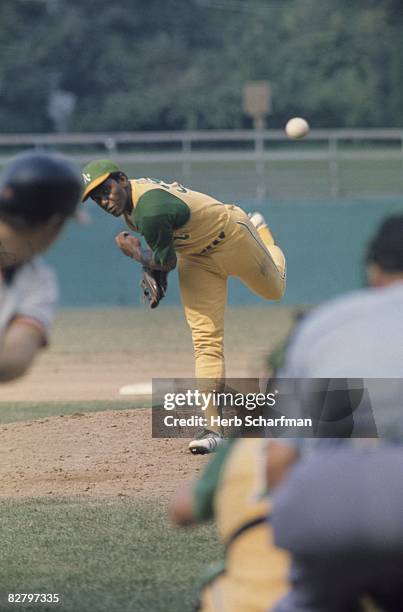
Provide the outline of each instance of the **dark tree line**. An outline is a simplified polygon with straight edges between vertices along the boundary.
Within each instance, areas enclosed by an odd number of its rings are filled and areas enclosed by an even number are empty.
[[[269,126],[280,127],[289,116],[300,114],[307,116],[316,127],[401,126],[403,122],[403,7],[398,0],[235,0],[0,0],[0,128],[2,132],[55,130],[58,125],[49,109],[49,100],[63,92],[76,102],[66,120],[67,129],[83,131],[251,127],[242,110],[242,85],[249,80],[269,80],[273,90],[273,112]]]

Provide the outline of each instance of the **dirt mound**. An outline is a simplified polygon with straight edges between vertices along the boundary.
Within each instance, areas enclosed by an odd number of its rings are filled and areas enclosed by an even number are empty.
[[[151,438],[151,412],[148,408],[134,410],[112,411],[55,417],[20,423],[7,424],[0,427],[0,497],[63,496],[80,495],[84,496],[107,497],[111,496],[168,499],[182,481],[198,474],[207,461],[207,457],[193,456],[187,452],[187,439],[168,440]]]

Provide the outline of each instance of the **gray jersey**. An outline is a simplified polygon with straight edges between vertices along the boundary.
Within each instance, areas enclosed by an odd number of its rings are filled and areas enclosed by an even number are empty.
[[[403,410],[402,406],[403,384],[403,283],[399,282],[383,288],[369,288],[356,291],[333,300],[317,308],[300,324],[287,351],[284,366],[278,376],[295,379],[336,378],[360,379],[366,391],[362,402],[355,414],[355,423],[358,423],[361,415],[366,419],[369,413],[373,416],[376,429],[375,435],[383,438],[403,440]],[[308,384],[300,382],[301,393]],[[353,435],[360,435],[356,426]]]
[[[58,298],[58,287],[55,275],[51,269],[39,258],[34,258],[32,261],[22,266],[17,271],[11,281],[7,283],[0,275],[0,337],[11,322],[17,318],[35,326],[43,333],[45,341],[49,329],[53,321],[55,308]]]
[[[291,378],[329,377],[372,378],[403,378],[403,281],[383,288],[371,288],[359,290],[333,300],[319,307],[302,322],[288,350],[285,365],[280,375]]]

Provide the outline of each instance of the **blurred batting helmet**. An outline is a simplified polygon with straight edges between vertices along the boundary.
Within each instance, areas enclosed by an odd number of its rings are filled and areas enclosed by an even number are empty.
[[[56,213],[65,217],[73,215],[80,200],[82,189],[81,175],[72,163],[65,158],[50,154],[34,152],[26,152],[15,157],[5,169],[0,179],[0,217],[23,222],[36,223],[44,222]]]

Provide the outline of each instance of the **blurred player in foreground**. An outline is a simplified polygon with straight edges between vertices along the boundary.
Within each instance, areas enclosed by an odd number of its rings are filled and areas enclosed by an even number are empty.
[[[289,555],[273,545],[271,528],[267,521],[267,513],[271,513],[271,502],[265,497],[264,466],[268,441],[264,439],[242,439],[229,442],[222,446],[203,472],[198,480],[184,485],[178,492],[171,509],[171,516],[175,523],[181,526],[196,524],[214,518],[220,538],[225,547],[225,562],[219,567],[213,568],[202,589],[200,599],[200,611],[205,612],[262,612],[270,609],[288,590]]]
[[[53,272],[36,256],[44,251],[55,241],[67,219],[74,214],[82,191],[80,174],[69,161],[56,156],[39,153],[25,153],[16,157],[7,167],[0,178],[0,383],[12,380],[23,375],[30,366],[39,350],[46,344],[58,294],[57,282]]]
[[[305,379],[344,377],[366,379],[379,440],[357,439],[278,440],[281,456],[268,453],[267,470],[268,485],[271,489],[282,479],[282,484],[274,496],[271,523],[274,527],[275,541],[294,555],[291,576],[292,590],[276,608],[276,612],[333,612],[366,609],[360,603],[362,596],[369,595],[385,610],[394,611],[403,609],[403,541],[401,537],[402,505],[399,482],[403,473],[403,416],[402,412],[403,366],[403,326],[401,321],[403,305],[403,215],[394,215],[385,220],[368,246],[366,261],[369,288],[359,290],[333,300],[321,306],[306,317],[296,331],[286,353],[280,376]],[[379,384],[371,385],[371,379],[388,379]],[[289,468],[300,456],[295,468]]]
[[[83,171],[84,186],[83,201],[90,197],[104,210],[115,217],[123,216],[128,226],[143,235],[149,248],[143,250],[140,240],[126,232],[120,233],[115,240],[125,255],[136,260],[146,269],[167,272],[178,266],[181,295],[187,321],[191,329],[195,356],[195,374],[197,379],[211,380],[209,390],[215,390],[225,376],[224,355],[224,314],[227,296],[227,283],[229,275],[240,278],[249,289],[267,300],[279,300],[285,291],[286,263],[281,249],[275,244],[269,228],[261,215],[256,212],[250,217],[237,206],[223,204],[210,196],[190,190],[177,183],[170,183],[148,178],[129,180],[116,164],[108,160],[97,160],[88,164]],[[188,447],[193,454],[209,453],[215,450],[221,441],[219,424],[210,421],[218,416],[218,408],[211,403],[205,414],[209,426]],[[150,304],[156,307],[160,297]],[[165,285],[161,290],[162,297],[166,289]]]
[[[291,589],[274,608],[274,612],[357,612],[365,610],[395,612],[403,609],[403,496],[401,484],[403,472],[403,445],[382,444],[358,448],[348,445],[324,449],[303,457],[290,472],[283,484],[272,495],[272,511],[270,518],[276,544],[292,554],[292,568],[290,574]]]
[[[336,298],[318,307],[305,317],[294,334],[286,352],[284,365],[279,374],[284,377],[295,378],[345,377],[354,378],[400,378],[403,374],[403,327],[402,323],[403,301],[403,215],[394,215],[384,220],[373,239],[369,243],[366,255],[366,269],[369,287],[358,290]]]

